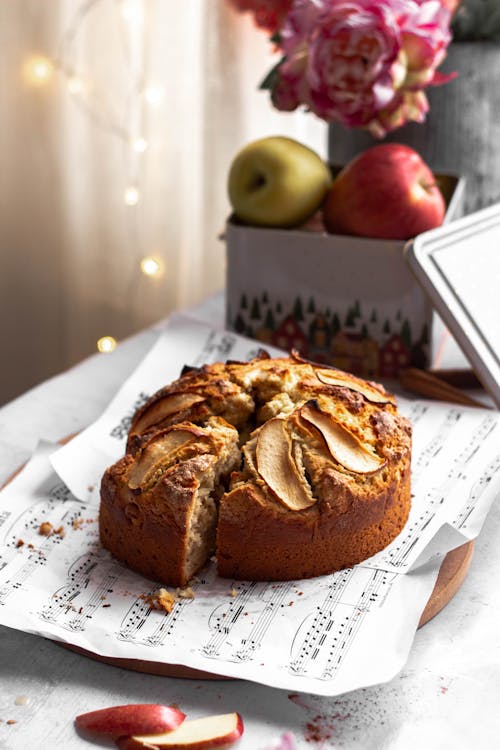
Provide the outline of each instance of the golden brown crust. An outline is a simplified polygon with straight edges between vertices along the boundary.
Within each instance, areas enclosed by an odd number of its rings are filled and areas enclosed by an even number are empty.
[[[165,584],[186,585],[192,566],[193,532],[212,535],[217,522],[217,554],[219,574],[227,577],[266,580],[291,579],[321,575],[358,563],[385,547],[404,527],[410,508],[411,426],[398,412],[393,397],[381,385],[296,358],[258,358],[248,363],[218,363],[191,370],[153,396],[135,415],[128,440],[129,454],[106,472],[102,482],[101,539],[105,547],[131,567]],[[174,429],[194,438],[164,459],[161,451],[175,442],[169,433]],[[233,470],[231,482],[224,493],[219,478]],[[198,516],[203,503],[209,507],[206,516]],[[238,431],[240,438],[242,465],[236,443]],[[205,478],[213,475],[212,487],[207,488]],[[218,523],[215,517],[220,496]],[[196,529],[191,519],[198,515]]]
[[[196,460],[196,464],[183,465],[181,470],[157,483],[153,489],[138,496],[131,495],[127,481],[127,470],[133,463],[133,456],[127,455],[123,460],[106,471],[101,484],[101,499],[99,523],[101,543],[126,565],[149,578],[179,586],[185,585],[189,579],[185,572],[189,526],[188,522],[199,484],[197,473],[207,467],[207,456]]]
[[[385,547],[396,537],[406,522],[411,504],[409,463],[402,475],[374,497],[353,496],[348,487],[335,482],[335,492],[326,492],[330,499],[309,510],[304,510],[300,514],[284,513],[270,504],[263,493],[249,483],[240,486],[222,498],[219,514],[217,537],[217,551],[218,571],[221,576],[253,580],[289,580],[313,577],[352,566],[366,559]]]
[[[105,472],[101,484],[101,498],[99,522],[101,543],[118,559],[147,577],[176,586],[184,586],[214,551],[217,509],[214,497],[217,493],[220,476],[233,470],[239,462],[238,437],[236,430],[217,418],[211,418],[206,427],[193,430],[193,439],[195,447],[200,435],[204,436],[203,453],[189,456],[189,446],[181,446],[181,456],[177,453],[165,455],[163,465],[157,462],[154,474],[146,472],[143,477],[143,484],[136,482],[138,462],[151,443],[146,444],[136,456],[128,454]],[[196,545],[200,517],[203,521],[204,538]],[[160,432],[156,441],[159,445],[166,432]],[[178,427],[184,430],[184,423]]]

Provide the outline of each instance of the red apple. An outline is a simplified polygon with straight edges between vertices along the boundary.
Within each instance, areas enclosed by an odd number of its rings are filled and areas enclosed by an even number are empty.
[[[166,748],[173,750],[197,750],[221,748],[237,740],[243,733],[243,722],[241,717],[237,712],[227,714],[212,716],[186,721],[173,731],[161,734],[152,734],[140,736],[122,737],[115,740],[119,750],[144,750],[152,748],[159,750]]]
[[[172,707],[154,704],[130,704],[105,708],[80,715],[76,717],[75,722],[78,728],[100,733],[113,735],[117,737],[122,735],[145,734],[157,734],[174,730],[185,720],[185,714],[177,709]]]
[[[331,233],[390,239],[406,240],[442,224],[446,208],[443,196],[437,185],[433,174],[417,152],[403,144],[389,143],[372,147],[359,155],[345,166],[334,181],[327,196],[323,216],[326,229]]]

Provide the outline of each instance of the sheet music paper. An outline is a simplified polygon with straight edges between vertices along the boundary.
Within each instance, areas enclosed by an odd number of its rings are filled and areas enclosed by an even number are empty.
[[[432,402],[399,399],[399,407],[414,423],[412,511],[405,528],[390,546],[362,564],[337,573],[308,580],[270,583],[229,580],[218,577],[212,562],[193,581],[194,598],[178,598],[170,615],[150,608],[146,598],[161,586],[125,568],[100,547],[98,537],[98,486],[103,469],[123,454],[127,426],[138,402],[178,375],[183,363],[196,364],[223,359],[245,359],[255,354],[255,342],[212,328],[191,318],[176,316],[147,357],[120,390],[100,419],[65,447],[43,444],[23,471],[0,494],[0,623],[78,646],[101,655],[177,664],[286,689],[331,695],[390,680],[405,664],[422,611],[431,593],[444,553],[478,534],[493,500],[500,495],[499,412]],[[39,535],[40,524],[49,521],[56,532],[47,537]]]

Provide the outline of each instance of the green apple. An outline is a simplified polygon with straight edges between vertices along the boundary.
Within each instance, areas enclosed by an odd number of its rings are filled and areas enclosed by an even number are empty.
[[[240,220],[251,225],[273,227],[292,227],[302,224],[320,208],[332,181],[330,170],[317,153],[304,145],[290,138],[279,136],[270,136],[249,143],[236,155],[230,167],[228,182],[228,194],[235,216]]]

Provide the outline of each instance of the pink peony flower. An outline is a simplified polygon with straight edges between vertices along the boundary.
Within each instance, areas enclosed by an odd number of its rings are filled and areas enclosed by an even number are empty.
[[[281,29],[279,45],[284,55],[272,78],[271,91],[273,104],[279,109],[289,111],[303,105],[327,122],[339,122],[348,127],[364,127],[379,137],[410,120],[422,121],[428,109],[427,99],[423,90],[427,86],[444,82],[450,78],[437,73],[436,69],[445,57],[447,46],[451,40],[450,25],[450,10],[439,0],[295,0]]]
[[[229,2],[238,12],[252,12],[255,24],[260,28],[268,31],[272,34],[276,32],[283,22],[292,4],[292,0],[229,0]]]

